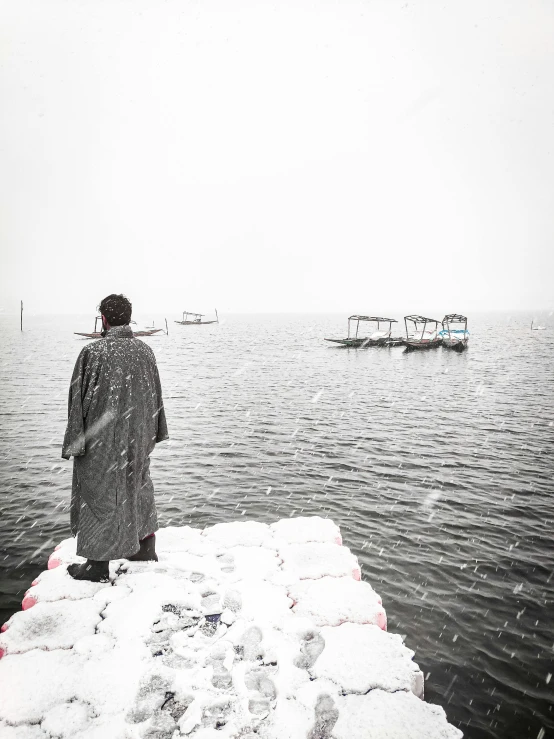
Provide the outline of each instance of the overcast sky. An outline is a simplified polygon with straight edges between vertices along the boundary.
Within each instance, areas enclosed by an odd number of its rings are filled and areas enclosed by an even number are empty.
[[[554,308],[554,4],[549,0],[475,0],[410,2],[389,0],[256,0],[3,0],[0,5],[0,219],[1,239],[0,310],[15,311],[21,298],[30,312],[92,312],[105,293],[126,292],[139,312],[176,312],[185,308],[204,312],[325,311],[381,313],[401,305],[411,311],[462,312],[493,308]]]

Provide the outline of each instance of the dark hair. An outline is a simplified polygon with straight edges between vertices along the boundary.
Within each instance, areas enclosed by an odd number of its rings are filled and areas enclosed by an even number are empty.
[[[132,312],[132,305],[128,298],[122,294],[111,294],[103,299],[99,305],[99,309],[102,315],[104,315],[111,327],[112,326],[126,325],[130,323]]]

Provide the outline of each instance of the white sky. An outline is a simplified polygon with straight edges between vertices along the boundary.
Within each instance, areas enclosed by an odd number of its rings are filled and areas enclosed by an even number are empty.
[[[21,298],[30,312],[94,312],[99,299],[111,292],[126,292],[138,312],[179,312],[184,308],[205,312],[328,311],[381,313],[400,305],[410,311],[461,312],[492,308],[551,308],[554,304],[554,160],[554,4],[548,0],[474,0],[409,2],[389,0],[290,0],[246,2],[239,0],[3,0],[0,4],[0,223],[1,235],[0,310],[17,310]]]

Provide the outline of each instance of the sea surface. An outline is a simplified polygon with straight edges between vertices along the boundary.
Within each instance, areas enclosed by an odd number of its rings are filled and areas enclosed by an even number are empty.
[[[538,739],[554,736],[554,539],[554,317],[543,316],[547,331],[530,331],[530,314],[470,316],[471,345],[463,355],[443,349],[406,353],[403,348],[344,349],[323,341],[324,337],[345,335],[345,316],[287,315],[223,316],[220,325],[180,326],[171,323],[169,334],[146,339],[157,355],[171,440],[156,447],[151,467],[162,524],[203,526],[239,518],[270,522],[287,516],[316,514],[330,517],[341,527],[345,544],[359,557],[364,576],[382,596],[390,631],[402,634],[425,675],[426,699],[444,706],[449,720],[471,738]],[[0,623],[17,610],[32,579],[44,568],[54,545],[67,536],[72,463],[61,459],[69,378],[83,342],[71,332],[90,329],[90,316],[26,316],[23,333],[17,316],[0,315],[0,586]]]

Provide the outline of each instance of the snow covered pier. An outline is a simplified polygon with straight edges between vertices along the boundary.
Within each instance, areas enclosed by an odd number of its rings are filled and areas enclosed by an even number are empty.
[[[80,561],[72,538],[62,542],[49,559],[49,569],[37,578],[23,600],[23,611],[12,616],[0,633],[0,739],[174,739],[184,736],[199,739],[459,739],[463,734],[448,723],[443,709],[423,702],[423,675],[400,636],[387,633],[385,612],[378,594],[361,577],[357,559],[342,543],[339,529],[331,520],[314,517],[281,520],[270,526],[253,521],[218,524],[202,531],[188,527],[168,527],[157,531],[158,563],[111,562],[110,583],[100,584],[72,580],[65,570],[68,563]]]

